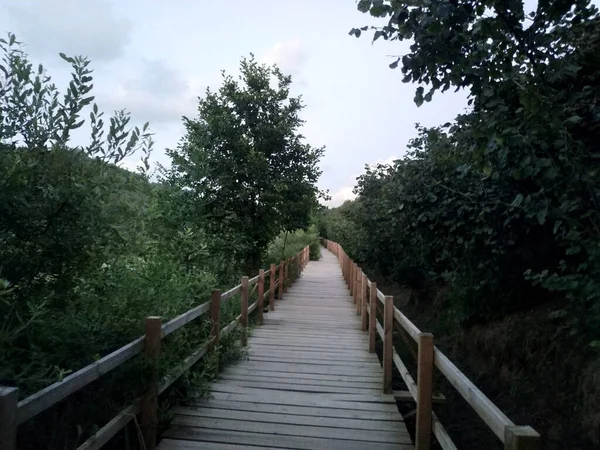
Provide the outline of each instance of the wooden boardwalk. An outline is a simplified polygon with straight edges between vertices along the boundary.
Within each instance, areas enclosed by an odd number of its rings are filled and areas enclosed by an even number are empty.
[[[197,401],[191,406],[176,406],[170,429],[165,432],[159,450],[208,449],[223,450],[246,449],[309,449],[354,450],[413,449],[410,437],[392,395],[382,395],[382,370],[377,356],[368,352],[367,334],[360,331],[360,320],[343,279],[337,258],[324,249],[322,260],[308,264],[302,275],[276,305],[275,310],[264,315],[264,325],[255,329],[249,341],[248,354],[244,360],[225,370],[211,388],[210,399]]]

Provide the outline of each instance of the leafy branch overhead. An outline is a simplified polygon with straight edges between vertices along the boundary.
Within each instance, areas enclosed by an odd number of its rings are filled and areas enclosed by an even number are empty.
[[[429,91],[423,96],[423,89],[414,97],[417,104],[430,100],[436,90],[446,91],[452,87],[469,89],[471,95],[480,95],[491,85],[508,80],[518,86],[524,75],[538,76],[575,50],[565,39],[573,28],[596,16],[597,10],[589,0],[559,1],[538,1],[535,9],[527,12],[524,0],[359,0],[357,4],[359,11],[387,21],[383,26],[354,28],[349,33],[359,38],[364,31],[373,30],[373,42],[380,38],[392,41],[408,41],[410,52],[390,64],[390,68],[396,68],[400,63],[404,82],[414,82],[429,86]]]

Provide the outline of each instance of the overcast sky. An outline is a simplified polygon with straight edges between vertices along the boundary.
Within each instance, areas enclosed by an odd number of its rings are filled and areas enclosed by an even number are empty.
[[[434,101],[417,108],[412,101],[416,86],[402,83],[400,70],[388,69],[392,56],[407,53],[405,44],[378,42],[372,45],[368,36],[357,39],[347,34],[351,28],[373,23],[370,17],[357,11],[354,0],[305,0],[301,1],[255,0],[210,1],[206,0],[0,0],[0,33],[11,31],[23,42],[34,63],[42,62],[60,87],[69,81],[68,65],[57,56],[59,52],[89,56],[95,71],[94,90],[99,107],[108,113],[115,109],[127,108],[139,125],[149,120],[156,139],[155,160],[168,164],[164,149],[176,146],[183,133],[182,115],[195,116],[197,97],[203,95],[207,86],[218,87],[223,69],[234,75],[241,57],[254,53],[263,62],[276,63],[294,78],[294,94],[302,94],[306,107],[302,115],[306,122],[303,132],[310,144],[328,148],[320,166],[323,171],[319,187],[330,190],[333,206],[350,197],[356,176],[363,172],[364,165],[387,161],[403,154],[408,140],[416,135],[415,122],[430,126],[449,121],[466,107],[465,93],[437,95]]]

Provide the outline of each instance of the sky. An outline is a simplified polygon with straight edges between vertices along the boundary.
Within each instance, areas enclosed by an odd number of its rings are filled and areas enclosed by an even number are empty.
[[[465,110],[467,98],[465,92],[436,94],[432,102],[418,107],[413,102],[415,85],[402,83],[400,70],[388,68],[394,56],[406,53],[408,44],[379,41],[373,44],[368,34],[358,39],[348,34],[351,28],[381,22],[357,11],[355,0],[313,0],[293,1],[271,0],[169,0],[0,0],[0,34],[15,33],[34,63],[42,62],[59,88],[66,86],[70,78],[68,64],[58,56],[59,52],[90,57],[94,71],[94,92],[99,108],[107,113],[124,108],[132,113],[132,122],[141,125],[148,120],[156,142],[153,159],[164,165],[169,163],[164,149],[176,147],[184,133],[182,116],[195,117],[198,97],[203,95],[207,87],[219,88],[222,70],[235,76],[241,58],[252,53],[263,62],[277,65],[293,78],[293,95],[302,95],[306,107],[301,116],[306,122],[302,130],[307,142],[316,147],[325,146],[326,151],[321,163],[322,174],[318,187],[329,191],[332,198],[328,205],[336,206],[353,197],[352,191],[357,176],[364,172],[365,165],[391,161],[403,155],[409,140],[416,136],[415,123],[427,126],[443,124]],[[132,160],[127,166],[136,167]]]

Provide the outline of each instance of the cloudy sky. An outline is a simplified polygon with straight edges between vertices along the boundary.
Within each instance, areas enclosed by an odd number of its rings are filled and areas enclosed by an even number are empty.
[[[378,42],[373,46],[368,36],[357,39],[347,34],[351,28],[374,23],[370,17],[357,11],[354,0],[313,0],[293,1],[271,0],[169,0],[0,0],[0,33],[13,32],[23,41],[33,61],[43,63],[59,87],[69,81],[68,65],[57,56],[59,52],[90,57],[95,73],[94,90],[99,107],[108,113],[126,107],[139,125],[149,120],[156,139],[155,159],[164,164],[168,162],[163,149],[176,146],[183,133],[181,116],[195,116],[197,97],[203,95],[207,86],[218,88],[222,69],[235,74],[241,57],[253,53],[264,62],[275,63],[294,77],[294,94],[302,94],[306,107],[302,115],[306,122],[303,132],[310,144],[328,148],[320,166],[323,171],[319,186],[330,191],[333,206],[351,197],[355,179],[363,170],[365,164],[388,161],[403,154],[408,140],[415,135],[415,123],[434,125],[449,121],[466,107],[465,93],[446,93],[417,109],[413,102],[415,86],[402,83],[400,71],[387,68],[393,56],[407,53],[405,44]]]

